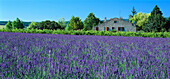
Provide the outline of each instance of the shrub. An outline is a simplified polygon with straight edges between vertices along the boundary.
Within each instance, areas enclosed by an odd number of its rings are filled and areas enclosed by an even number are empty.
[[[139,37],[153,37],[151,38],[155,37],[170,38],[170,32],[118,32],[102,31],[91,31],[75,30],[69,30],[71,31],[62,30],[56,29],[58,30],[54,30],[42,29],[44,30],[38,29],[19,29],[15,28],[17,29],[0,29],[0,32],[11,32],[26,33],[34,33],[49,34],[63,34],[78,35],[93,35],[108,36],[124,36]]]

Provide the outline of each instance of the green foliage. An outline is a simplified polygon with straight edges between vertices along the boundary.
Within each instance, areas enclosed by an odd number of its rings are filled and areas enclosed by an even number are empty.
[[[133,5],[133,10],[131,11],[133,15],[133,16],[137,13]]]
[[[71,30],[74,26],[75,24],[74,20],[75,18],[73,15],[70,21],[70,25],[68,26],[71,26]]]
[[[12,23],[12,28],[14,29],[18,28],[16,29],[23,29],[24,27],[23,22],[19,20],[21,19],[17,18],[15,22],[14,20]]]
[[[5,29],[12,29],[12,25],[10,21],[10,19],[6,25],[5,24]]]
[[[164,27],[167,32],[170,32],[170,16],[167,20],[166,18],[166,25],[165,23]]]
[[[113,29],[110,31],[115,32],[116,32],[116,29]]]
[[[58,23],[54,21],[46,20],[47,21],[43,21],[39,23],[37,23],[37,27],[35,28],[40,29],[51,29],[52,30],[61,29],[61,27]]]
[[[61,29],[65,29],[67,25],[65,20],[66,19],[62,18],[60,19],[59,19],[58,23],[61,27]]]
[[[64,30],[58,30],[60,29],[55,30],[43,29],[44,30],[38,29],[16,29],[18,28],[14,29],[10,30],[12,29],[0,29],[0,32],[11,32],[26,33],[34,33],[49,34],[61,34],[76,35],[93,35],[108,36],[123,36],[138,37],[153,37],[151,38],[155,37],[166,38],[170,38],[170,32],[142,32],[144,31],[138,32],[118,32],[102,31],[91,31],[75,30],[66,31]]]
[[[164,28],[165,23],[166,25],[165,19],[162,15],[162,13],[157,5],[156,5],[152,12],[151,11],[151,16],[149,16],[148,20],[148,24],[147,22],[143,28],[144,31],[149,32],[163,32],[167,29]]]
[[[134,5],[132,10],[133,11],[131,11],[133,15],[129,15],[129,19],[135,17],[133,16],[137,13],[134,7]]]
[[[37,23],[32,21],[31,24],[26,28],[29,29],[33,29],[37,28]]]
[[[71,25],[70,27],[68,23],[65,29],[67,31],[71,30]]]
[[[15,29],[17,25],[16,21],[13,21],[12,24],[12,29]]]
[[[83,24],[80,18],[79,20],[79,17],[75,17],[73,15],[70,21],[71,30],[72,28],[74,30],[83,29]]]
[[[138,31],[143,29],[142,25],[143,27],[147,22],[148,24],[148,19],[151,14],[150,13],[148,14],[144,14],[146,13],[138,12],[140,13],[136,14],[131,18],[128,20],[131,21],[133,24],[135,21],[137,26],[136,27]]]
[[[93,27],[94,26],[98,25],[100,22],[99,18],[96,18],[94,14],[92,13],[90,13],[84,21],[84,28],[82,29],[87,30],[91,30]]]

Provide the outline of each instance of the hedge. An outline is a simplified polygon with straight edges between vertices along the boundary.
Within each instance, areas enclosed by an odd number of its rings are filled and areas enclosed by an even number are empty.
[[[36,29],[11,29],[13,30],[7,29],[0,29],[0,32],[11,32],[26,33],[33,33],[48,34],[61,34],[76,35],[92,35],[107,36],[123,36],[138,37],[150,37],[154,38],[152,37],[166,38],[170,38],[170,32],[118,32],[102,31],[91,31],[75,30],[66,31],[64,30],[54,30],[42,29],[44,30]]]

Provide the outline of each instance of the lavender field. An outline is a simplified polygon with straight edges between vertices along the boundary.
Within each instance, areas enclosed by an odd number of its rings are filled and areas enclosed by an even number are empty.
[[[74,35],[64,35],[42,34],[15,33],[0,32],[0,78],[5,79],[14,79],[21,78],[28,79],[32,78],[39,79],[39,78],[48,79],[66,78],[70,79],[74,78],[83,79],[89,78],[87,79],[119,79],[117,78],[123,79],[127,78],[132,79],[152,79],[156,78],[163,79],[170,79],[170,38],[154,38],[132,37],[105,36],[94,36],[80,35],[82,36]]]

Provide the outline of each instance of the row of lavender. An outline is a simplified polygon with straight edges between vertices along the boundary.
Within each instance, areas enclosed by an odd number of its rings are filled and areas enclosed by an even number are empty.
[[[41,34],[37,34],[15,33],[10,33],[0,32],[0,78],[6,79],[7,78],[103,78],[132,78],[136,79],[151,78],[161,78],[166,79],[164,78],[170,79],[170,38],[154,38],[132,37],[128,37],[106,36],[92,36],[80,35],[82,36],[74,35],[63,35]]]

